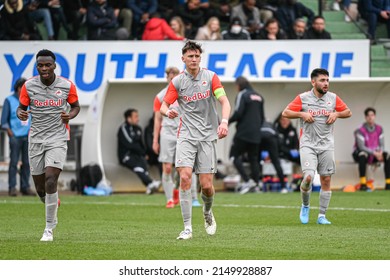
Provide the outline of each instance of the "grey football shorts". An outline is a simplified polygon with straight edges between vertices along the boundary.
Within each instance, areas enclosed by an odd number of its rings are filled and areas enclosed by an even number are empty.
[[[62,170],[66,159],[68,145],[67,147],[67,141],[56,141],[58,142],[46,143],[29,143],[29,158],[31,173],[33,175],[39,175],[43,174],[48,166],[57,168]]]
[[[202,141],[186,139],[178,139],[176,149],[176,156],[175,167],[192,167],[196,174],[205,174],[216,173],[217,169],[217,159],[216,146],[217,140],[209,141]]]
[[[161,135],[160,138],[160,151],[159,156],[158,158],[159,162],[166,163],[170,163],[174,164],[175,163],[175,159],[176,149],[177,140],[176,138],[168,137]]]
[[[318,150],[306,147],[302,147],[300,150],[301,166],[303,172],[307,170],[317,170],[319,175],[326,176],[334,174],[336,170],[335,165],[334,154],[334,150]]]

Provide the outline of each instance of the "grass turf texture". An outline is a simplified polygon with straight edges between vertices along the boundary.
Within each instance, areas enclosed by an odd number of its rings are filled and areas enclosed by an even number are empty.
[[[377,191],[370,193],[351,193],[333,192],[330,208],[326,215],[333,225],[317,225],[318,203],[318,193],[312,193],[310,220],[308,225],[302,225],[299,220],[300,193],[285,194],[271,193],[239,195],[232,193],[216,193],[214,212],[218,226],[216,235],[208,236],[205,231],[201,208],[193,208],[193,240],[175,240],[183,227],[180,207],[165,210],[165,197],[161,194],[149,196],[138,194],[103,197],[61,196],[61,206],[59,210],[59,223],[54,233],[54,242],[49,243],[39,242],[44,228],[44,205],[36,198],[27,197],[11,198],[6,197],[0,198],[1,225],[0,230],[0,259],[9,260],[26,259],[71,259],[78,260],[89,259],[112,260],[144,260],[231,259],[323,260],[336,259],[353,260],[366,259],[373,260],[390,259],[390,192]]]

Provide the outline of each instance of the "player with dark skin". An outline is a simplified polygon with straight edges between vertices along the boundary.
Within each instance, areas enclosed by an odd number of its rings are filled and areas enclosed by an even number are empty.
[[[58,168],[47,166],[45,171],[46,172],[40,175],[32,175],[34,181],[37,193],[42,195],[39,196],[44,196],[45,192],[48,194],[52,194],[57,192],[57,182],[60,174],[62,170]],[[36,63],[36,67],[40,77],[41,82],[46,86],[50,86],[55,80],[56,76],[54,72],[56,68],[56,64],[54,60],[51,56],[38,56]],[[72,119],[77,116],[80,110],[80,106],[78,101],[70,104],[71,108],[68,114],[64,110],[61,114],[61,118],[64,123],[68,123],[70,119]],[[31,110],[27,111],[28,107],[20,104],[17,110],[17,117],[23,121],[27,120]]]

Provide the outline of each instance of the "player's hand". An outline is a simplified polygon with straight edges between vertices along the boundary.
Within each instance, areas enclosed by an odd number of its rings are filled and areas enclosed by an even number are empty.
[[[160,146],[158,142],[153,142],[152,147],[153,151],[157,154],[159,154],[159,152]]]
[[[332,124],[336,121],[337,117],[337,113],[335,112],[331,113],[330,114],[326,122],[326,124]]]
[[[221,122],[219,126],[218,125],[217,135],[218,133],[218,138],[221,139],[227,136],[228,132],[228,124],[224,122]]]
[[[66,124],[68,123],[70,119],[70,115],[64,111],[62,111],[61,114],[61,118],[63,123]]]
[[[25,121],[27,121],[29,117],[29,115],[31,112],[31,110],[26,111],[19,108],[17,110],[17,116],[20,120]]]
[[[383,155],[382,151],[374,151],[374,157],[380,162],[384,161],[383,160]]]
[[[313,123],[315,121],[313,117],[310,113],[306,112],[302,112],[302,114],[301,118],[302,118],[304,122],[311,123]]]
[[[170,109],[166,112],[166,116],[171,119],[173,119],[177,117],[178,117],[178,112],[174,109]]]

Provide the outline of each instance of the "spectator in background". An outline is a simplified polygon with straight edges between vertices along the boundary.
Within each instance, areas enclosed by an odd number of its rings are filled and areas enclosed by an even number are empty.
[[[264,121],[261,130],[261,139],[260,150],[261,160],[265,160],[269,158],[275,170],[280,182],[281,186],[281,193],[287,193],[288,191],[286,187],[286,182],[284,181],[285,177],[281,164],[279,156],[279,141],[277,133],[271,122]]]
[[[170,25],[170,26],[174,32],[175,32],[176,36],[181,37],[185,37],[185,26],[183,20],[178,16],[173,16],[169,23]]]
[[[313,20],[312,26],[307,30],[305,39],[331,39],[331,34],[325,30],[325,19],[321,16],[315,16]]]
[[[118,143],[118,160],[121,165],[130,169],[135,173],[146,187],[146,194],[151,194],[159,189],[160,183],[159,181],[155,181],[150,177],[147,164],[145,157],[146,150],[142,141],[142,128],[138,125],[139,121],[139,115],[137,109],[129,109],[124,112],[124,123],[119,127],[117,135]]]
[[[274,5],[278,5],[278,0],[271,1],[267,0],[256,0],[255,6],[259,9],[261,21],[264,22],[265,22],[274,17],[274,13],[277,9],[278,8]]]
[[[236,17],[240,18],[241,22],[244,27],[249,33],[252,39],[255,39],[257,35],[262,27],[262,23],[260,17],[260,13],[259,9],[255,6],[256,2],[255,0],[244,0],[243,2],[234,7],[233,6],[231,17],[232,19]]]
[[[29,24],[28,19],[28,13],[27,9],[23,5],[23,0],[7,0],[4,2],[4,6],[0,13],[0,15],[4,30],[4,36],[3,34],[5,40],[38,40],[39,36],[34,27],[35,25]]]
[[[30,24],[35,24],[40,22],[43,21],[47,31],[48,40],[54,40],[54,31],[52,18],[49,10],[46,5],[46,8],[42,2],[43,1],[35,0],[23,0],[23,4],[27,7]]]
[[[183,40],[186,38],[178,36],[177,36],[173,30],[168,24],[165,19],[162,19],[159,14],[158,12],[152,14],[151,19],[146,23],[142,37],[142,40],[163,40],[167,39],[174,40]]]
[[[306,22],[305,20],[301,18],[297,18],[294,22],[294,24],[292,30],[291,28],[287,35],[288,39],[305,39],[306,35]]]
[[[299,141],[297,132],[296,128],[292,125],[291,120],[287,118],[282,116],[282,113],[280,113],[274,123],[274,126],[279,138],[279,157],[280,157],[295,163],[300,164],[299,145]]]
[[[93,0],[88,8],[87,13],[88,36],[88,40],[116,40],[117,38],[116,32],[117,28],[117,20],[115,16],[114,11],[112,7],[108,6],[106,0]]]
[[[207,13],[207,17],[211,17],[213,16],[217,17],[220,21],[221,28],[222,30],[226,30],[230,24],[230,20],[232,11],[232,7],[237,5],[239,2],[239,0],[211,0],[209,1],[210,5],[210,9],[208,9]]]
[[[89,0],[66,0],[68,1],[64,1],[63,5],[64,13],[66,17],[67,21],[71,26],[71,30],[70,34],[69,39],[74,40],[78,40],[79,38],[79,33],[82,25],[85,24],[86,20],[87,10],[89,2]]]
[[[355,140],[353,155],[354,160],[359,164],[360,190],[364,191],[368,190],[367,186],[366,171],[367,164],[384,163],[385,183],[385,190],[390,190],[390,155],[385,150],[385,142],[383,128],[375,122],[376,114],[375,108],[367,107],[364,112],[366,122],[354,132]]]
[[[362,18],[366,20],[368,24],[368,32],[370,36],[371,43],[374,44],[376,37],[375,35],[378,22],[386,24],[388,38],[390,38],[390,5],[388,0],[358,0],[358,10]]]
[[[198,28],[204,25],[205,20],[205,16],[203,11],[201,8],[200,4],[201,4],[200,0],[189,0],[184,4],[179,6],[177,12],[177,16],[181,17],[185,25],[185,37],[190,39],[194,39],[197,33]]]
[[[127,0],[109,0],[108,3],[114,10],[115,18],[116,16],[119,26],[120,30],[122,30],[123,34],[124,39],[128,39],[132,31],[133,16],[133,12],[132,11],[128,5]]]
[[[226,30],[221,33],[223,40],[251,40],[251,38],[249,32],[245,29],[244,28],[241,22],[240,18],[236,17],[234,18],[233,18],[228,30]]]
[[[150,20],[151,14],[155,13],[157,10],[158,4],[157,0],[127,0],[127,7],[131,9],[133,14],[132,34],[133,38],[138,39],[140,39],[142,35],[143,31],[143,29],[148,21]]]
[[[287,33],[291,32],[292,27],[293,29],[294,21],[298,18],[307,18],[307,25],[310,27],[315,15],[313,11],[305,6],[301,3],[297,2],[297,0],[281,0],[281,3],[275,14],[275,16],[279,23],[281,28]]]
[[[14,93],[6,98],[3,105],[1,119],[1,128],[7,131],[9,139],[10,155],[10,159],[8,171],[9,196],[17,196],[16,186],[18,169],[17,167],[20,156],[22,163],[20,170],[20,192],[24,195],[36,195],[30,188],[29,179],[30,181],[30,167],[28,157],[28,136],[31,118],[28,118],[25,122],[18,119],[16,112],[19,105],[19,98],[21,89],[27,79],[21,78],[14,83]],[[6,2],[16,1],[18,0],[10,0]]]
[[[197,40],[221,40],[222,38],[220,27],[220,22],[218,18],[216,17],[210,17],[205,26],[200,27],[195,38]]]
[[[55,40],[58,40],[61,26],[63,27],[67,34],[67,38],[71,38],[71,30],[69,26],[63,10],[62,1],[58,0],[49,0],[48,2],[47,0],[47,5],[49,8],[53,24],[54,32],[54,36]]]
[[[279,25],[277,20],[273,18],[267,20],[264,26],[259,32],[259,33],[256,38],[256,39],[269,40],[276,40],[287,39],[287,37],[283,30],[279,29]]]
[[[159,12],[162,18],[164,18],[168,23],[170,20],[174,15],[178,5],[179,4],[178,1],[166,0],[158,0],[158,5],[157,12]]]
[[[264,120],[264,100],[262,96],[254,90],[248,80],[245,77],[241,76],[235,79],[235,85],[238,93],[235,101],[235,105],[233,115],[229,118],[229,123],[233,123],[236,122],[236,130],[229,156],[232,160],[235,167],[240,175],[243,182],[240,187],[240,193],[244,194],[248,192],[258,185],[260,174],[259,151],[259,145],[261,141],[261,133],[260,129]],[[242,156],[247,155],[251,170],[251,176],[247,175],[242,162]]]

